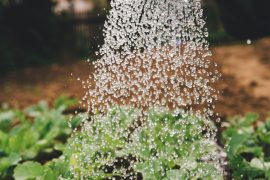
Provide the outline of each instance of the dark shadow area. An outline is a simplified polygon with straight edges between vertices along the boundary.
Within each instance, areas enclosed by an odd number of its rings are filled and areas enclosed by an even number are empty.
[[[98,44],[102,44],[102,29],[105,19],[105,8],[99,15],[97,10],[95,9],[91,12],[86,11],[82,12],[75,12],[72,6],[66,11],[59,13],[54,11],[58,4],[54,1],[50,0],[24,0],[20,1],[12,0],[0,1],[0,61],[0,72],[2,75],[11,70],[16,70],[27,67],[32,67],[50,64],[54,62],[64,61],[57,57],[61,54],[68,54],[68,56],[76,57],[79,59],[91,56],[98,48]],[[70,62],[66,58],[65,61]]]
[[[270,1],[266,0],[259,0],[261,1],[255,0],[217,0],[218,5],[222,21],[225,28],[228,33],[238,38],[247,39],[245,38],[255,39],[270,35],[270,12],[269,14]]]

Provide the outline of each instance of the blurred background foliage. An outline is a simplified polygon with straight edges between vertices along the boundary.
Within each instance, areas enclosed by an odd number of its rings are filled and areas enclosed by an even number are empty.
[[[1,13],[0,16],[1,20],[0,39],[1,39],[0,46],[0,54],[1,61],[0,65],[1,69],[8,70],[15,67],[22,67],[26,65],[43,64],[50,59],[50,55],[53,55],[61,46],[60,44],[62,40],[59,36],[60,32],[59,26],[60,26],[59,19],[51,10],[54,5],[53,2],[46,0],[27,0],[23,1],[11,0],[2,2],[0,8]]]
[[[102,26],[101,25],[105,18],[100,16],[94,18],[94,14],[98,14],[101,8],[103,8],[97,0],[92,2],[98,4],[95,8],[89,7],[90,12],[79,12],[85,5],[80,3],[78,7],[70,5],[70,6],[61,5],[61,0],[57,1],[47,0],[0,0],[0,69],[2,74],[8,71],[30,66],[44,65],[58,60],[57,55],[63,52],[67,52],[73,55],[79,55],[83,56],[87,54],[90,49],[89,42],[94,45],[93,38],[97,39],[96,31],[97,25]],[[91,31],[83,26],[89,24],[90,29],[95,29]],[[78,12],[74,12],[74,8],[79,9]],[[88,37],[83,37],[86,33]],[[92,39],[88,39],[91,35]],[[87,17],[83,17],[84,14]]]
[[[109,8],[109,0],[0,0],[0,72],[3,74],[8,71],[29,66],[45,65],[57,61],[62,61],[58,56],[62,53],[68,53],[72,56],[80,57],[78,59],[89,57],[98,49],[98,45],[102,44],[102,27]],[[209,38],[210,44],[217,44],[237,41],[241,39],[252,39],[270,35],[270,15],[268,11],[270,0],[203,0],[203,6],[205,10],[207,25],[210,34]]]

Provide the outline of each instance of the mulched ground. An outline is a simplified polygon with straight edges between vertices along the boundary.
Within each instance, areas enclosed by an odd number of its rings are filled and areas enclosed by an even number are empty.
[[[213,54],[213,60],[217,62],[221,70],[223,75],[217,87],[221,92],[219,100],[216,104],[216,110],[222,118],[238,114],[244,114],[248,112],[257,112],[261,114],[261,117],[265,117],[270,111],[270,38],[265,38],[249,45],[245,44],[227,45],[212,48]],[[7,103],[14,107],[22,108],[42,100],[46,100],[51,102],[60,95],[65,94],[80,99],[84,94],[84,90],[81,84],[77,79],[79,77],[83,79],[87,78],[93,72],[93,68],[86,63],[69,57],[66,63],[54,64],[50,66],[38,68],[29,68],[15,72],[10,72],[7,76],[0,78],[0,103]]]

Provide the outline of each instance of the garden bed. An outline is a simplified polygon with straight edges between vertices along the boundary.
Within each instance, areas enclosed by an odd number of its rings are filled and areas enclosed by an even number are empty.
[[[154,110],[150,110],[144,126],[137,126],[135,131],[132,127],[139,120],[135,109],[117,107],[110,109],[106,115],[96,115],[90,119],[84,119],[88,117],[82,114],[73,116],[65,115],[65,110],[73,105],[75,101],[62,96],[55,101],[52,107],[48,107],[45,101],[24,110],[4,109],[0,110],[0,179],[10,179],[23,180],[34,179],[55,180],[59,177],[66,179],[128,179],[132,177],[138,179],[232,179],[270,179],[270,163],[270,118],[266,119],[265,123],[259,122],[258,114],[250,113],[245,115],[228,118],[222,123],[224,128],[217,130],[220,135],[218,138],[219,145],[209,136],[215,129],[214,123],[206,119],[196,117],[189,113],[174,114],[167,111],[158,112]],[[70,135],[73,129],[74,134]],[[84,122],[83,126],[79,125]]]

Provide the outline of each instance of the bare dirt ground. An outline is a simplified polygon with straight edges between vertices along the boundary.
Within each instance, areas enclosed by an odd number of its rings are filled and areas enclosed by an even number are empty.
[[[220,81],[219,88],[222,92],[219,100],[216,104],[218,112],[223,116],[239,114],[244,114],[248,112],[258,112],[263,117],[267,116],[270,111],[270,38],[264,38],[266,39],[259,40],[251,45],[243,44],[222,46],[213,48],[213,59],[217,62],[221,69],[223,77]]]
[[[239,114],[244,114],[248,112],[259,112],[264,118],[270,111],[270,38],[265,38],[249,45],[245,44],[230,45],[226,45],[212,48],[213,56],[213,60],[217,62],[223,75],[218,85],[218,87],[221,92],[219,100],[216,104],[216,111],[223,117]],[[7,103],[14,107],[22,108],[42,100],[46,100],[51,102],[60,95],[64,94],[70,96],[80,99],[84,94],[84,90],[81,84],[77,79],[79,77],[83,80],[93,72],[93,68],[83,61],[78,61],[70,59],[67,64],[54,64],[48,67],[36,68],[30,68],[15,72],[11,72],[5,77],[0,78],[0,103]]]

